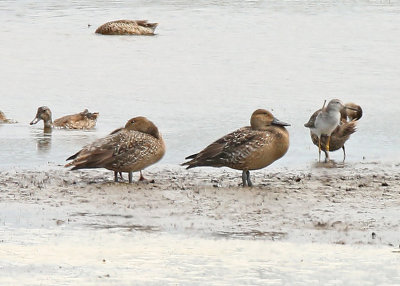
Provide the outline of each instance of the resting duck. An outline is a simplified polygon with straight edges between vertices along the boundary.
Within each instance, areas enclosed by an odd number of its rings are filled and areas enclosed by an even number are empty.
[[[107,22],[96,29],[95,33],[106,35],[154,35],[155,30],[159,23],[148,23],[147,20],[117,20],[115,21]]]
[[[66,167],[73,166],[72,170],[87,168],[104,168],[114,171],[114,180],[118,183],[118,172],[129,172],[129,183],[132,183],[132,172],[140,171],[157,162],[165,155],[165,145],[162,137],[154,123],[144,117],[136,117],[129,120],[126,124],[124,128],[117,129],[107,136],[97,140],[86,146],[81,150],[66,160],[74,160],[64,166]]]
[[[253,112],[250,121],[251,126],[243,127],[233,132],[228,134],[214,142],[198,153],[184,158],[190,160],[181,165],[188,165],[187,169],[202,166],[221,167],[225,166],[242,171],[242,182],[243,186],[252,186],[253,185],[250,179],[250,170],[255,170],[264,168],[283,156],[287,152],[289,145],[289,136],[288,132],[284,126],[290,126],[290,125],[275,118],[269,111],[263,109],[259,109]]]
[[[0,123],[15,123],[17,122],[11,119],[7,119],[5,115],[1,110],[0,113]]]
[[[340,111],[341,115],[340,123],[331,134],[329,146],[329,150],[325,147],[327,146],[328,138],[325,134],[321,136],[321,143],[320,145],[322,150],[325,154],[325,162],[329,162],[329,152],[336,151],[342,148],[344,156],[343,161],[344,163],[346,156],[345,147],[345,143],[356,130],[357,121],[362,117],[362,109],[360,106],[353,103],[346,103]],[[314,145],[319,146],[319,140],[317,135],[310,131],[311,138]],[[318,110],[311,116],[310,121],[316,118],[320,110]]]
[[[30,123],[30,125],[37,124],[40,120],[44,120],[44,129],[48,128],[55,127],[71,129],[89,129],[94,128],[96,124],[97,119],[99,112],[91,113],[86,109],[82,112],[76,114],[64,116],[53,121],[52,123],[52,114],[50,110],[47,106],[43,106],[38,108],[36,116]]]

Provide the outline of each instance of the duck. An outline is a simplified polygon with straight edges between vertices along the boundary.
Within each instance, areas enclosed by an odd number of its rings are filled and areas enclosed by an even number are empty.
[[[250,171],[264,168],[285,155],[289,147],[289,134],[285,126],[291,125],[279,120],[272,115],[272,113],[264,109],[257,109],[252,114],[250,120],[250,126],[245,126],[222,137],[209,145],[204,149],[198,153],[189,156],[184,159],[188,160],[180,165],[187,166],[187,169],[203,166],[218,167],[227,167],[242,171],[242,187],[253,186],[250,176]]]
[[[343,150],[343,163],[346,158],[345,144],[352,134],[356,132],[357,128],[357,122],[362,116],[363,112],[361,106],[354,103],[346,103],[340,111],[341,116],[339,125],[333,130],[330,136],[329,149],[327,149],[328,140],[328,136],[322,134],[319,139],[317,135],[310,130],[310,136],[312,141],[314,145],[319,146],[325,155],[325,163],[330,162],[329,153],[341,149]],[[317,117],[321,110],[320,108],[312,115],[309,121],[313,121]]]
[[[129,176],[129,183],[133,182],[132,175],[133,172],[141,171],[147,167],[159,161],[164,156],[166,149],[164,141],[161,134],[155,124],[144,116],[139,116],[129,119],[124,127],[115,130],[105,137],[97,140],[90,144],[85,146],[79,151],[66,160],[73,160],[65,165],[65,167],[72,167],[71,170],[94,168],[103,168],[114,171],[114,181],[118,183],[118,173],[127,172]]]
[[[95,33],[106,35],[154,35],[155,30],[159,23],[150,23],[146,20],[117,20],[115,21],[108,22],[100,26],[96,29]]]
[[[8,119],[5,114],[1,111],[0,112],[0,123],[15,123],[17,122],[11,119]]]
[[[52,113],[50,109],[46,106],[42,106],[38,108],[37,113],[34,119],[30,123],[30,125],[36,124],[42,119],[44,123],[44,128],[47,129],[54,127],[64,128],[69,129],[91,129],[95,127],[99,113],[97,112],[91,113],[86,109],[79,113],[71,115],[67,115],[57,119],[52,122]]]
[[[346,107],[341,110],[341,120],[342,122],[346,122],[353,121],[353,120],[357,121],[362,117],[363,113],[361,106],[351,102],[350,103],[346,103],[343,105]]]

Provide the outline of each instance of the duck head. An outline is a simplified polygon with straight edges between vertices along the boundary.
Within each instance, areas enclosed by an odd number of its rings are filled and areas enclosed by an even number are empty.
[[[42,106],[38,108],[36,116],[30,123],[30,125],[36,124],[37,123],[41,120],[45,121],[44,122],[44,127],[49,128],[47,127],[51,127],[52,121],[52,114],[50,110],[47,106]]]
[[[354,103],[346,103],[341,111],[342,115],[342,119],[346,119],[347,121],[347,117],[350,121],[354,120],[358,120],[362,117],[363,113],[362,107]]]
[[[281,126],[290,126],[290,124],[284,122],[279,120],[272,115],[272,113],[264,109],[256,109],[258,110],[254,111],[251,117],[250,122],[252,129],[257,130],[267,130],[268,127],[272,125]]]
[[[135,117],[129,120],[128,121],[125,126],[126,129],[131,130],[140,131],[138,132],[146,133],[158,139],[160,138],[160,135],[158,129],[154,124],[154,123],[149,120],[145,117],[141,116],[137,117]]]
[[[97,112],[92,112],[94,113],[89,112],[89,110],[88,109],[84,109],[84,111],[80,113],[82,116],[90,120],[97,120],[97,119],[99,115],[99,113]]]

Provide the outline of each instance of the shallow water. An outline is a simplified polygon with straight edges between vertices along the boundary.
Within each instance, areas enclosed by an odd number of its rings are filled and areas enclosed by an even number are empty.
[[[400,252],[392,247],[382,246],[353,246],[329,244],[284,242],[259,239],[231,239],[207,237],[200,235],[175,234],[159,232],[155,230],[118,227],[111,229],[93,228],[81,225],[75,221],[72,216],[66,222],[62,209],[31,205],[1,204],[0,219],[2,226],[2,234],[0,246],[0,281],[2,285],[69,285],[73,284],[86,285],[139,285],[202,285],[206,284],[219,285],[398,285],[400,281],[398,267],[400,260]]]
[[[399,161],[400,130],[389,123],[398,120],[399,92],[400,1],[361,1],[347,2],[327,1],[173,1],[67,1],[58,4],[51,1],[0,1],[0,34],[3,40],[0,47],[1,109],[10,118],[17,120],[18,124],[0,126],[1,169],[11,166],[34,167],[48,163],[63,164],[65,159],[84,145],[120,126],[133,116],[145,115],[156,123],[164,135],[168,149],[163,163],[176,164],[221,136],[248,123],[250,115],[257,107],[272,110],[277,118],[290,123],[291,146],[288,154],[272,166],[305,166],[316,160],[317,151],[303,125],[313,111],[321,107],[325,99],[340,98],[345,102],[352,101],[362,105],[364,112],[358,131],[347,144],[348,161]],[[101,112],[95,132],[55,130],[50,136],[42,133],[42,123],[35,126],[28,126],[40,105],[47,105],[52,109],[54,118],[81,111],[86,107],[90,110]],[[143,18],[160,23],[155,37],[109,37],[93,34],[96,27],[107,21],[120,18]],[[335,152],[331,157],[341,161],[342,152]]]

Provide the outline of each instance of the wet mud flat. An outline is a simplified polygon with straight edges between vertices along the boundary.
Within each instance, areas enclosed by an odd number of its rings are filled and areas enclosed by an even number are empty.
[[[242,189],[240,172],[227,169],[199,169],[192,171],[177,167],[154,167],[145,172],[145,176],[155,182],[113,183],[113,173],[105,170],[71,171],[57,167],[46,171],[23,170],[1,171],[0,176],[0,198],[3,208],[0,221],[4,225],[17,220],[20,227],[95,229],[116,231],[176,233],[204,237],[275,240],[295,242],[363,245],[370,244],[400,247],[400,221],[398,217],[400,209],[400,166],[381,166],[371,163],[351,166],[329,168],[317,166],[301,171],[281,170],[269,173],[267,169],[251,173],[255,187]]]
[[[224,169],[199,169],[190,171],[177,167],[154,167],[145,171],[145,176],[155,182],[114,183],[112,171],[94,170],[72,172],[58,166],[44,170],[18,170],[0,171],[0,285],[244,285],[398,285],[400,281],[398,267],[400,260],[399,213],[400,207],[399,166],[381,166],[377,164],[360,165],[328,168],[317,165],[301,171],[271,170],[252,172],[253,188],[242,188],[240,172]]]

